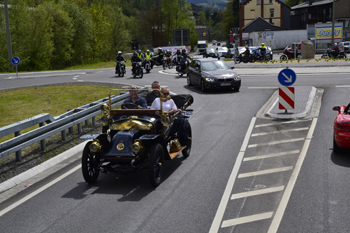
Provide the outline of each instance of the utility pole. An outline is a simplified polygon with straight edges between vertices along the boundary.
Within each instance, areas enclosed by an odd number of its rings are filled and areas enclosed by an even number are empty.
[[[334,45],[334,17],[335,11],[334,6],[335,0],[333,0],[332,11],[332,43],[331,47],[335,46]]]
[[[6,23],[6,27],[7,41],[8,53],[9,71],[13,70],[12,69],[12,65],[11,61],[12,57],[12,51],[11,38],[9,22],[8,5],[8,4],[7,0],[4,0],[5,17]]]

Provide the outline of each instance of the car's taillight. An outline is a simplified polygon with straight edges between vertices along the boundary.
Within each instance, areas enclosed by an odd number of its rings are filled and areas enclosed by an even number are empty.
[[[350,131],[350,122],[348,121],[343,121],[339,122],[336,122],[336,126],[335,124],[337,130]]]

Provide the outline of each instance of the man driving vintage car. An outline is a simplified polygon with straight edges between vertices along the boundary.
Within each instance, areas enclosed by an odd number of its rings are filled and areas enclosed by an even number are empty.
[[[137,87],[131,87],[129,91],[129,97],[123,102],[122,109],[147,109],[146,99],[142,97],[138,96],[138,92]]]
[[[159,88],[160,90],[160,85],[158,81],[154,81],[151,85],[151,88],[154,90],[151,92],[147,93],[146,99],[148,107],[149,105],[150,107],[155,99],[160,97]]]

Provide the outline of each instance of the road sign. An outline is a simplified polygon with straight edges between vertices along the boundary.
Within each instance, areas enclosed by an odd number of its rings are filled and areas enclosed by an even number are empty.
[[[203,34],[204,38],[206,35],[206,33],[204,31]]]
[[[279,109],[283,109],[292,110],[294,109],[295,90],[294,87],[280,87],[279,90]]]
[[[290,69],[283,69],[278,75],[278,81],[279,81],[281,85],[286,86],[291,86],[296,80],[296,75],[294,71]]]
[[[17,57],[13,57],[11,61],[13,65],[18,65],[20,63],[20,59]]]

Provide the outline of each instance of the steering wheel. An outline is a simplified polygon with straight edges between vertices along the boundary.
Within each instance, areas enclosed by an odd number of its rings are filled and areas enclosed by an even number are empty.
[[[121,109],[138,109],[138,105],[131,102],[125,102],[127,103],[123,103],[121,106]],[[133,106],[131,108],[126,106]]]

